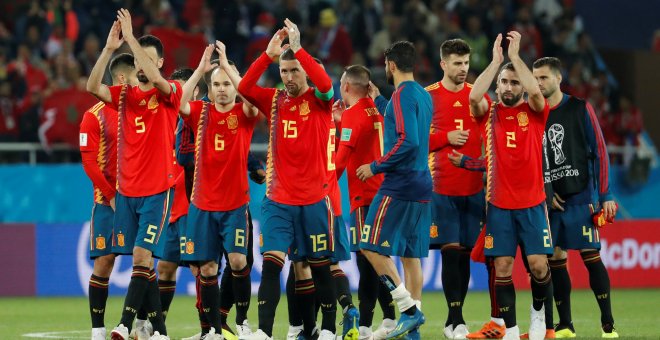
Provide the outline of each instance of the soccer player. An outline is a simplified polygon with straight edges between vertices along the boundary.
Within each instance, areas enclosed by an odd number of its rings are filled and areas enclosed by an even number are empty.
[[[481,155],[481,136],[476,120],[471,114],[469,104],[469,95],[473,85],[465,82],[469,68],[470,46],[460,38],[444,41],[440,49],[441,60],[440,65],[444,73],[442,80],[426,87],[433,101],[434,106],[433,119],[431,125],[429,164],[433,180],[433,207],[432,211],[433,221],[430,232],[432,249],[441,249],[442,257],[442,284],[449,312],[444,331],[445,336],[450,339],[465,339],[468,333],[462,310],[470,279],[470,251],[478,236],[485,217],[485,203],[482,174],[453,166],[448,157],[452,150],[458,150],[464,154],[476,158]],[[485,100],[490,101],[488,96],[484,95]]]
[[[426,321],[421,310],[421,291],[423,283],[420,258],[428,255],[430,239],[431,212],[430,206],[432,182],[428,165],[429,130],[433,109],[430,95],[414,80],[415,48],[411,42],[400,41],[392,44],[385,52],[385,65],[387,80],[397,88],[385,110],[384,125],[384,156],[372,162],[360,166],[356,171],[358,179],[365,181],[377,174],[384,173],[384,180],[370,206],[361,235],[360,249],[389,290],[401,313],[397,327],[388,334],[388,338],[397,338],[406,335],[414,339],[420,339],[419,327]],[[394,263],[388,256],[400,256],[404,267],[406,282],[405,286],[400,278]]]
[[[111,333],[112,340],[127,340],[133,320],[144,301],[148,314],[154,315],[152,322],[155,332],[153,338],[167,339],[165,326],[162,316],[159,294],[153,269],[152,252],[157,248],[161,233],[168,222],[171,198],[169,189],[174,185],[173,162],[174,134],[177,114],[182,90],[178,82],[165,80],[159,72],[163,62],[162,44],[156,37],[147,35],[137,39],[133,36],[130,13],[125,9],[121,9],[111,31],[111,36],[88,79],[87,90],[109,106],[117,109],[119,114],[118,137],[118,168],[116,206],[113,243],[113,252],[120,254],[133,254],[133,272],[126,297],[120,323]],[[126,85],[108,87],[101,83],[104,66],[112,52],[121,45],[120,33],[134,54],[139,86]]]
[[[245,103],[236,103],[237,92],[233,84],[241,81],[235,66],[229,64],[223,46],[217,48],[219,55],[219,65],[212,73],[209,97],[214,102],[196,101],[188,102],[197,83],[205,73],[215,68],[209,61],[215,46],[208,45],[198,67],[184,86],[180,112],[186,122],[195,131],[195,176],[186,231],[184,261],[200,263],[201,299],[211,327],[205,339],[223,338],[219,333],[222,328],[220,318],[220,294],[218,286],[218,260],[226,249],[233,278],[233,287],[238,313],[246,317],[250,297],[250,268],[247,263],[247,238],[251,237],[247,231],[249,191],[247,176],[247,156],[257,113],[254,107]]]
[[[259,330],[245,339],[271,339],[275,312],[280,296],[280,274],[287,251],[294,262],[296,281],[295,293],[297,305],[303,318],[304,329],[299,336],[300,340],[312,338],[315,331],[314,305],[316,288],[312,279],[312,270],[322,285],[318,287],[323,313],[322,330],[319,338],[334,339],[336,310],[336,304],[329,266],[334,249],[334,216],[328,195],[330,187],[328,172],[336,169],[333,160],[335,137],[335,131],[332,127],[331,109],[333,94],[331,81],[323,69],[300,45],[300,32],[294,23],[286,18],[284,28],[277,31],[271,40],[265,52],[253,63],[244,76],[238,88],[240,94],[265,114],[270,123],[270,137],[267,166],[267,188],[262,209],[264,220],[261,249],[264,258],[261,281],[258,294],[259,308]],[[258,79],[273,61],[279,57],[280,74],[286,89],[263,88],[256,85]],[[282,48],[282,41],[287,35],[291,46],[287,49]],[[317,88],[310,87],[307,83],[307,75]]]
[[[335,103],[333,108],[340,117],[341,131],[336,160],[338,179],[346,169],[349,188],[349,195],[351,204],[350,235],[351,251],[356,252],[357,264],[360,275],[358,293],[360,318],[359,327],[360,338],[367,338],[382,339],[396,326],[394,309],[390,294],[378,294],[382,290],[387,291],[386,287],[379,281],[378,276],[371,265],[358,249],[365,218],[371,203],[383,180],[383,175],[379,174],[363,182],[357,178],[356,171],[360,165],[371,162],[383,156],[383,118],[376,108],[374,102],[369,96],[370,72],[366,67],[359,65],[354,65],[346,68],[340,80],[340,87],[342,100]],[[371,328],[376,301],[380,296],[388,298],[380,304],[383,310],[384,320],[380,327],[373,333]]]
[[[488,203],[485,245],[485,255],[495,257],[495,280],[497,304],[507,327],[504,339],[520,339],[520,334],[515,315],[515,291],[511,277],[513,261],[518,245],[521,245],[527,257],[533,282],[532,289],[533,300],[529,333],[530,340],[543,339],[546,333],[544,301],[552,295],[551,279],[546,256],[552,253],[552,242],[548,224],[542,169],[542,138],[549,107],[531,72],[518,55],[521,35],[513,30],[506,35],[509,41],[508,56],[512,61],[499,68],[504,59],[501,45],[502,35],[497,36],[493,49],[493,60],[476,80],[469,97],[472,112],[485,126],[487,165],[487,181],[486,198]],[[499,104],[490,106],[484,96],[496,74]],[[528,95],[528,102],[522,98],[525,91]]]
[[[114,185],[116,181],[117,151],[117,111],[107,106],[102,101],[94,106],[84,113],[80,128],[80,148],[83,168],[92,182],[94,191],[94,203],[90,225],[90,259],[94,260],[93,271],[89,281],[89,304],[92,323],[92,340],[106,339],[106,331],[104,323],[105,308],[108,295],[108,282],[114,263],[115,255],[111,252],[112,230],[114,217],[116,189]],[[132,54],[120,54],[112,59],[110,63],[110,71],[114,85],[137,84],[136,72]],[[110,45],[115,41],[109,39]]]
[[[604,139],[593,107],[585,100],[562,93],[560,86],[562,78],[560,60],[553,57],[545,57],[535,61],[533,65],[533,74],[538,82],[541,91],[548,101],[551,109],[546,125],[545,145],[548,159],[545,180],[551,182],[554,193],[552,200],[553,208],[550,213],[550,221],[555,252],[549,261],[552,277],[555,301],[560,319],[555,331],[556,338],[571,338],[576,336],[571,317],[570,296],[571,284],[566,265],[567,257],[566,249],[578,249],[589,273],[590,285],[594,293],[601,312],[602,338],[619,338],[614,326],[611,308],[610,283],[607,271],[600,257],[600,237],[598,227],[594,225],[592,214],[603,209],[605,219],[610,219],[615,216],[617,208],[609,188],[609,161]]]

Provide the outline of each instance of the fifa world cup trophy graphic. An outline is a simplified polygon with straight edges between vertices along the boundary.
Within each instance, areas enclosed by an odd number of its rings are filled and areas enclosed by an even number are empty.
[[[548,138],[551,144],[551,146],[554,152],[554,160],[556,165],[562,164],[566,159],[566,158],[562,150],[562,145],[564,137],[564,128],[559,124],[553,124],[548,131]]]

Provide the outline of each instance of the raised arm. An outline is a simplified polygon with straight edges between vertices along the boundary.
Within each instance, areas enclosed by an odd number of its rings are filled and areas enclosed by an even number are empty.
[[[296,58],[300,63],[302,67],[306,72],[317,91],[317,97],[322,100],[329,101],[333,98],[334,94],[332,86],[332,81],[325,71],[322,66],[317,63],[301,46],[300,39],[300,32],[295,24],[288,19],[285,20],[286,29],[285,31],[289,38],[290,49],[294,52]]]
[[[132,25],[130,13],[127,9],[119,9],[117,17],[121,25],[122,34],[132,51],[135,58],[148,80],[152,82],[154,86],[164,95],[169,95],[173,89],[169,82],[162,76],[154,61],[149,58],[133,34],[132,29]]]
[[[190,115],[190,107],[189,102],[193,96],[194,90],[198,83],[205,73],[213,69],[214,65],[210,62],[214,47],[212,44],[209,44],[205,50],[198,66],[189,79],[184,83],[183,88],[182,95],[179,110],[179,114],[184,117]]]
[[[102,101],[108,103],[112,101],[111,93],[107,85],[102,83],[103,76],[114,51],[120,47],[124,40],[120,38],[121,27],[119,22],[115,21],[112,26],[109,33],[106,44],[102,51],[91,72],[87,82],[86,89],[89,93],[93,95]]]
[[[240,95],[248,101],[253,104],[261,111],[267,114],[272,101],[273,89],[266,89],[257,85],[258,80],[275,58],[278,58],[282,51],[282,42],[285,36],[284,30],[280,29],[274,35],[271,39],[265,52],[258,57],[252,64],[243,77],[238,85],[237,89]]]
[[[488,112],[489,106],[488,102],[484,96],[487,92],[496,76],[500,66],[503,61],[503,53],[501,45],[502,35],[498,34],[493,47],[493,58],[491,62],[483,72],[479,76],[474,83],[469,98],[471,111],[476,118],[482,116]]]
[[[545,105],[545,100],[537,82],[529,68],[524,62],[519,55],[521,35],[518,31],[510,31],[507,35],[507,39],[509,42],[508,51],[508,55],[520,80],[521,84],[528,94],[529,107],[536,112],[543,112]]]
[[[226,52],[226,46],[220,41],[216,40],[215,45],[215,50],[218,54],[219,67],[224,71],[225,71],[234,87],[238,88],[242,79],[236,67],[229,64]],[[243,111],[246,117],[256,117],[258,114],[258,109],[239,93],[239,95],[243,101]]]

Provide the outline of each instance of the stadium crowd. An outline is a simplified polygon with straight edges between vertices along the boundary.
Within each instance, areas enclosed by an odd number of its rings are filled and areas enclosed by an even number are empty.
[[[193,0],[112,1],[35,0],[5,2],[0,9],[0,142],[41,142],[45,147],[54,143],[69,143],[75,151],[79,123],[85,110],[96,100],[85,92],[84,84],[101,51],[103,41],[119,7],[128,7],[133,14],[136,34],[150,33],[158,36],[167,48],[163,71],[167,77],[177,67],[196,65],[205,44],[220,39],[227,44],[231,58],[243,72],[266,46],[278,23],[288,17],[301,25],[303,47],[322,60],[336,87],[344,67],[353,64],[363,64],[369,67],[383,64],[382,51],[394,41],[407,40],[414,42],[419,58],[416,71],[418,81],[425,86],[441,77],[439,46],[445,39],[462,38],[472,47],[468,82],[473,82],[490,60],[490,47],[497,33],[513,29],[523,33],[521,55],[528,65],[541,56],[556,56],[565,62],[563,91],[589,100],[595,108],[608,145],[635,145],[643,126],[641,113],[626,93],[621,91],[597,53],[584,29],[585,24],[573,9],[573,0],[495,0],[487,1],[465,0],[421,0],[399,1],[387,0],[335,1],[289,0],[269,1],[247,0],[215,1]],[[262,80],[265,86],[278,86],[279,76],[277,67],[271,67]],[[255,131],[253,142],[267,142],[267,126],[262,120]],[[383,68],[375,67],[373,79],[387,93]],[[67,158],[47,157],[39,161],[75,160],[76,151]],[[20,157],[4,155],[0,162],[21,161]],[[104,81],[111,83],[107,73]]]

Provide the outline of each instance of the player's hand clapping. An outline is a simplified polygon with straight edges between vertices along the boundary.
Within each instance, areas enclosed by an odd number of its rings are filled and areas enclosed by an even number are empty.
[[[122,45],[124,41],[121,37],[121,27],[119,21],[115,21],[111,28],[107,39],[105,48],[110,51],[114,51]]]
[[[279,57],[283,51],[282,43],[286,35],[285,29],[279,29],[273,36],[269,42],[266,50],[266,54],[273,60]]]
[[[290,47],[294,53],[301,49],[300,32],[296,24],[287,18],[285,21],[285,33],[288,34]]]
[[[213,69],[216,65],[211,63],[211,56],[213,52],[214,48],[214,45],[210,44],[205,48],[205,49],[201,60],[197,68],[198,69],[204,73],[205,73]]]
[[[493,59],[492,61],[498,65],[502,63],[504,61],[503,50],[501,45],[502,41],[502,34],[498,34],[493,46]]]
[[[511,31],[507,33],[507,40],[509,41],[508,50],[508,55],[510,59],[520,58],[519,57],[520,43],[521,39],[521,35],[519,32],[515,31]]]
[[[132,26],[132,22],[130,13],[127,9],[121,8],[118,12],[117,18],[121,26],[121,32],[124,39],[136,39],[133,35]]]

